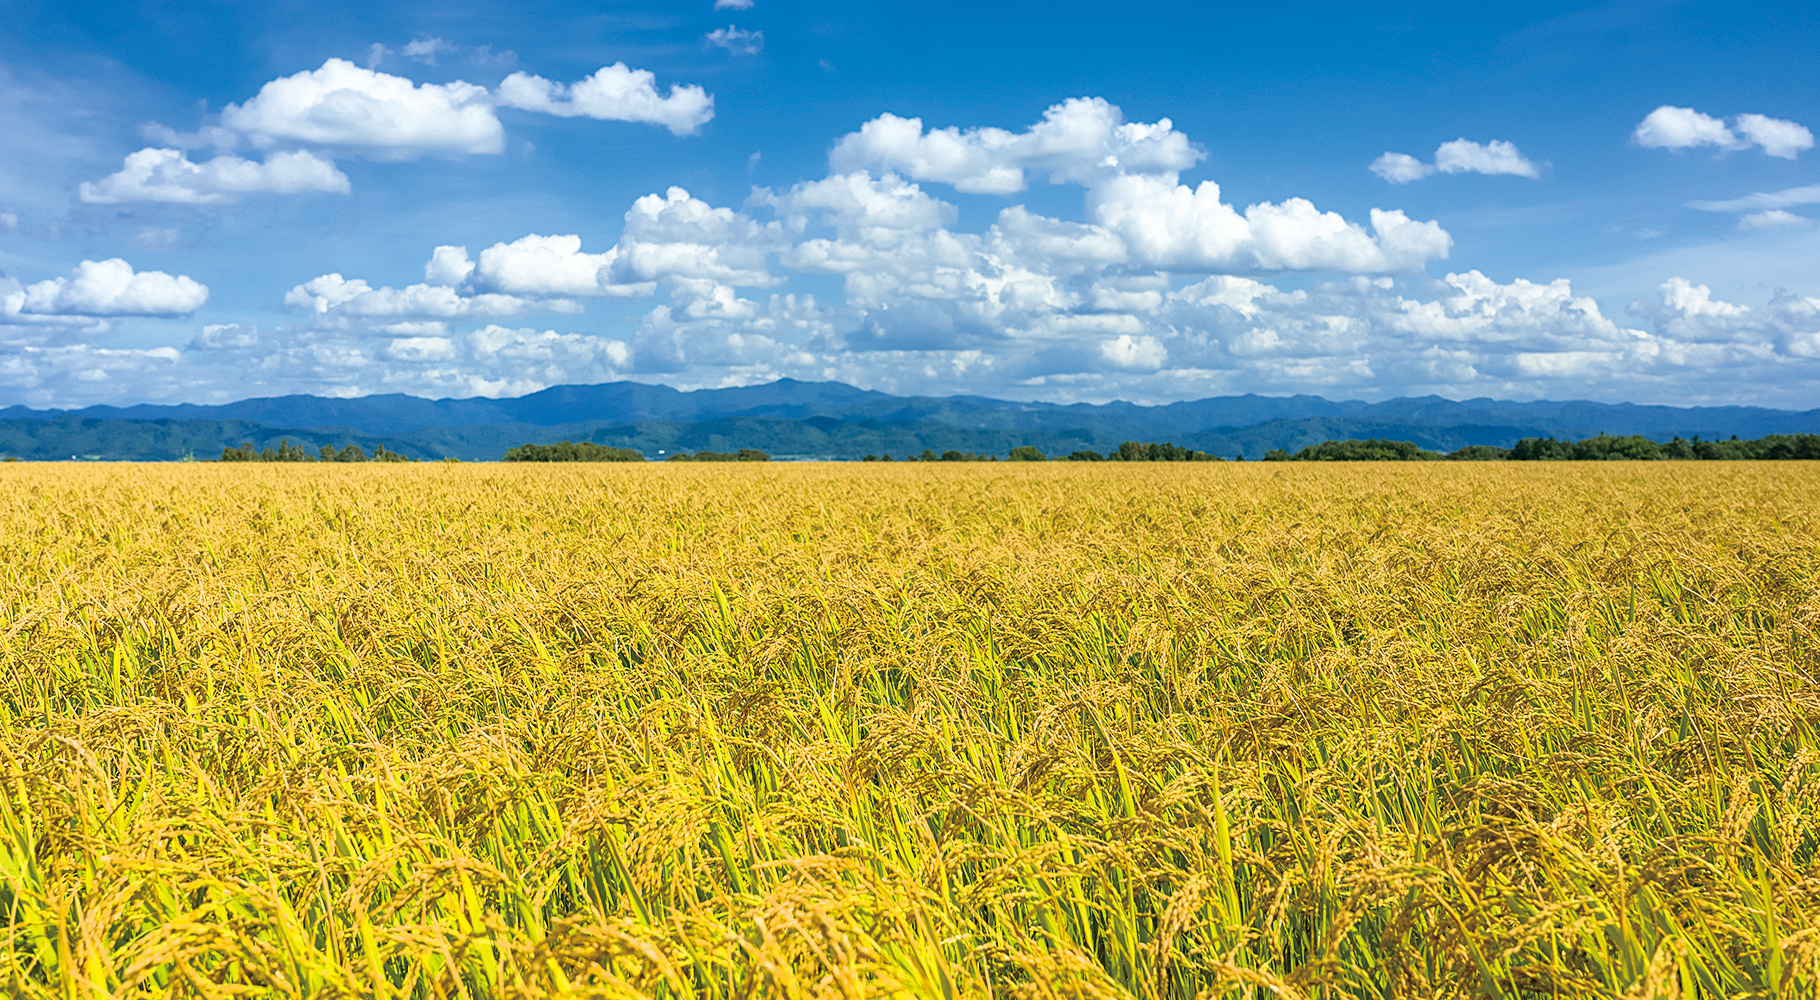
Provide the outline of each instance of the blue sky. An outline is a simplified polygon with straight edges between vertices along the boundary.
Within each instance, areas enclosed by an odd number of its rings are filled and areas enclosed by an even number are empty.
[[[513,395],[556,384],[633,378],[691,388],[801,377],[903,392],[1149,402],[1246,392],[1374,399],[1416,394],[1820,406],[1820,73],[1820,12],[1810,4],[1565,4],[1467,10],[1457,6],[830,4],[727,0],[661,4],[299,3],[76,4],[12,0],[0,53],[0,406],[222,400],[277,394]]]

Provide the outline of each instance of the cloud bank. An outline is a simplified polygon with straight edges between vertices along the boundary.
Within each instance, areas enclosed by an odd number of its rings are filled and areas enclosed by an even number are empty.
[[[1499,280],[1478,270],[1453,269],[1436,280],[1426,272],[1447,258],[1453,238],[1439,223],[1378,206],[1354,219],[1299,198],[1238,204],[1214,180],[1184,180],[1206,153],[1168,121],[1130,122],[1116,105],[1093,97],[1064,101],[1024,129],[929,127],[914,118],[882,114],[840,138],[831,147],[827,176],[782,187],[754,189],[741,205],[714,204],[678,186],[636,199],[613,243],[591,243],[575,232],[529,232],[484,246],[425,243],[421,277],[351,275],[345,269],[298,281],[282,296],[291,318],[275,327],[200,322],[187,346],[161,354],[106,353],[90,335],[104,332],[109,316],[182,316],[203,307],[208,290],[187,277],[135,271],[123,261],[86,262],[69,278],[0,285],[7,368],[0,379],[15,398],[98,401],[122,390],[110,374],[140,363],[139,394],[409,391],[427,395],[521,394],[547,385],[628,377],[659,379],[682,387],[723,385],[785,377],[837,379],[897,392],[955,392],[957,389],[1017,397],[1154,400],[1243,392],[1316,392],[1340,397],[1430,393],[1528,398],[1564,394],[1685,402],[1690,378],[1720,399],[1772,383],[1792,401],[1820,386],[1820,299],[1783,295],[1753,311],[1678,277],[1631,305],[1632,318],[1608,315],[1566,281]],[[172,200],[238,196],[224,165],[218,178],[178,150],[143,158],[135,175],[94,184],[97,201],[117,190],[170,190]],[[628,71],[597,92],[518,74],[525,104],[562,108],[560,114],[612,113],[603,95],[630,78],[639,100],[674,101]],[[1540,170],[1509,143],[1457,140],[1439,147],[1428,172],[1534,174]],[[1754,228],[1802,224],[1787,208],[1820,200],[1805,187],[1694,206],[1748,214]],[[1069,186],[1080,196],[1079,222],[1034,211],[1020,197],[1034,181]],[[999,200],[984,226],[960,229],[959,193]],[[670,119],[676,128],[698,127],[709,107],[688,97]],[[789,289],[793,275],[820,276],[838,295],[811,295]]]

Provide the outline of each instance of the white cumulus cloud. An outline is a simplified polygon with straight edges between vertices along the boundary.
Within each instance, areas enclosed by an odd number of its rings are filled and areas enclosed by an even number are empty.
[[[513,73],[500,84],[496,97],[503,106],[567,117],[585,116],[596,119],[661,124],[678,136],[693,134],[714,117],[713,98],[699,85],[671,85],[667,96],[658,93],[655,75],[649,71],[630,69],[622,62],[601,68],[594,74],[568,86],[522,72]]]
[[[781,224],[761,224],[742,213],[695,198],[681,187],[670,187],[663,196],[652,194],[639,198],[625,215],[625,230],[617,246],[618,256],[613,271],[619,281],[646,282],[669,278],[702,279],[736,286],[765,286],[777,283],[766,268],[765,254],[790,245]]]
[[[848,174],[838,174],[818,181],[802,182],[779,194],[763,187],[754,192],[753,202],[770,206],[796,230],[803,230],[814,217],[824,218],[846,237],[872,231],[926,230],[952,224],[958,215],[955,207],[923,192],[918,186],[890,173],[876,179],[862,170]]]
[[[1541,176],[1537,165],[1523,156],[1513,143],[1502,140],[1492,140],[1484,144],[1462,138],[1440,144],[1437,148],[1432,165],[1407,154],[1387,152],[1369,164],[1371,171],[1389,182],[1399,184],[1411,182],[1438,173],[1476,173],[1488,175],[1514,175],[1536,179]]]
[[[1795,159],[1800,152],[1813,147],[1814,138],[1810,130],[1796,122],[1750,113],[1738,115],[1729,127],[1724,120],[1707,115],[1691,108],[1663,105],[1651,112],[1633,131],[1632,140],[1645,147],[1678,150],[1706,146],[1727,150],[1738,150],[1758,146],[1768,155],[1789,159]]]
[[[1731,149],[1736,143],[1736,138],[1722,120],[1688,108],[1663,105],[1651,112],[1633,131],[1632,137],[1639,145],[1651,148],[1682,149],[1708,145]]]
[[[1134,336],[1125,334],[1113,339],[1100,342],[1100,351],[1107,361],[1119,368],[1141,370],[1155,370],[1166,364],[1168,353],[1166,347],[1154,337],[1146,335]]]
[[[1043,120],[1020,133],[989,127],[963,130],[953,127],[924,131],[921,119],[884,114],[839,140],[829,158],[835,173],[869,169],[898,172],[913,179],[941,181],[967,193],[1009,194],[1025,189],[1025,170],[1049,170],[1055,180],[1085,183],[1114,173],[1172,173],[1192,166],[1206,155],[1164,118],[1153,124],[1126,122],[1120,109],[1101,98],[1075,98],[1046,109]]]
[[[465,281],[474,270],[475,265],[469,258],[467,250],[464,246],[445,245],[434,247],[430,261],[426,263],[424,271],[425,283],[433,285],[456,286]]]
[[[1193,189],[1164,177],[1126,174],[1092,188],[1088,203],[1089,218],[1124,240],[1136,259],[1165,270],[1186,271],[1267,270],[1321,270],[1364,273],[1419,269],[1426,260],[1448,256],[1453,239],[1436,223],[1411,221],[1401,211],[1371,211],[1374,234],[1334,213],[1320,211],[1306,199],[1292,198],[1280,204],[1263,203],[1250,206],[1242,213],[1222,201],[1219,185],[1207,180]]]
[[[175,149],[147,148],[128,155],[121,171],[94,182],[81,183],[78,196],[86,203],[113,204],[136,202],[164,202],[190,204],[217,204],[232,201],[245,194],[348,193],[350,180],[331,163],[305,151],[273,152],[262,163],[223,153],[199,164],[189,160],[185,152]]]
[[[564,300],[538,301],[516,296],[493,293],[467,295],[446,285],[414,284],[399,288],[384,286],[375,288],[363,279],[348,279],[337,273],[330,273],[293,287],[284,298],[285,304],[317,316],[331,315],[371,320],[407,318],[458,319],[508,317],[534,311],[576,312],[578,307]]]
[[[1539,178],[1540,174],[1535,164],[1524,157],[1512,142],[1493,140],[1483,145],[1461,138],[1439,145],[1435,158],[1436,169],[1445,173],[1471,172],[1489,175],[1511,175]]]
[[[1421,179],[1435,172],[1435,167],[1408,154],[1392,152],[1386,152],[1370,164],[1371,171],[1389,182],[1399,184]]]
[[[9,316],[63,316],[86,317],[141,316],[183,316],[194,312],[208,301],[209,288],[189,277],[157,271],[136,272],[124,259],[115,258],[101,261],[81,261],[70,278],[59,277],[19,287],[0,296],[0,308]]]
[[[1743,114],[1736,118],[1737,129],[1747,141],[1761,147],[1767,155],[1794,160],[1800,152],[1814,147],[1814,136],[1808,128],[1792,121],[1772,118],[1758,114]]]
[[[493,101],[486,88],[462,81],[445,84],[416,84],[408,79],[363,68],[343,59],[328,59],[322,67],[270,81],[248,102],[228,105],[222,112],[222,124],[249,137],[256,146],[301,143],[352,150],[380,160],[405,160],[425,155],[494,154],[504,149],[504,131],[493,110]]]
[[[724,10],[749,10],[755,5],[754,0],[715,0],[713,9],[717,11]]]
[[[531,234],[509,243],[500,242],[480,252],[478,265],[470,268],[476,287],[517,295],[544,296],[558,295],[631,297],[651,294],[652,286],[634,287],[614,283],[609,272],[618,255],[617,247],[598,254],[583,253],[579,235],[543,235]],[[438,248],[432,266],[441,258],[450,274],[454,269],[455,256],[444,252],[459,248]],[[461,248],[459,263],[466,264],[466,250]]]
[[[1085,185],[1088,223],[1096,227],[1090,243],[1102,252],[1104,265],[1121,260],[1171,271],[1267,270],[1408,271],[1449,252],[1452,240],[1436,223],[1410,221],[1402,212],[1373,211],[1373,232],[1301,199],[1251,205],[1242,212],[1221,200],[1220,186],[1210,180],[1192,188],[1179,182],[1178,174],[1206,156],[1165,118],[1153,124],[1126,122],[1120,108],[1100,98],[1080,98],[1049,107],[1042,121],[1019,133],[995,128],[925,130],[921,119],[882,115],[839,140],[829,158],[837,178],[875,171],[901,185],[895,176],[947,183],[964,192],[1010,194],[1024,189],[1027,170],[1048,171],[1051,181]],[[797,262],[853,273],[877,248],[860,255],[844,242],[810,241],[794,251]],[[923,240],[914,247],[916,254],[942,250],[942,242]],[[811,189],[799,185],[798,200]]]

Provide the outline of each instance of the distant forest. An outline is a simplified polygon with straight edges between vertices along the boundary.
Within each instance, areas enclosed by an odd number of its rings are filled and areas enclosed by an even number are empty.
[[[1381,438],[1330,440],[1294,451],[1269,449],[1262,461],[1594,461],[1617,460],[1820,460],[1820,434],[1773,434],[1755,439],[1708,440],[1675,438],[1661,443],[1640,435],[1599,435],[1574,441],[1543,437],[1524,437],[1509,448],[1474,444],[1446,452],[1427,450],[1410,441]],[[1216,462],[1224,460],[1211,453],[1166,442],[1127,441],[1106,453],[1078,449],[1052,456],[1029,444],[1012,447],[1006,457],[981,452],[927,449],[898,459],[888,453],[865,455],[865,462],[1036,462],[1049,461],[1102,462]],[[371,455],[358,444],[311,449],[283,440],[259,449],[250,442],[222,449],[220,462],[410,462],[412,458],[377,443]],[[647,462],[647,456],[639,450],[587,442],[564,441],[553,444],[523,444],[505,451],[505,462]],[[727,451],[678,452],[664,457],[665,462],[771,462],[769,453],[753,447]]]
[[[370,456],[358,444],[351,444],[339,449],[323,444],[313,456],[303,445],[294,445],[282,439],[278,445],[257,450],[251,442],[244,442],[241,446],[224,448],[219,462],[412,462],[408,456],[389,450],[383,445],[376,446],[375,452]]]
[[[1753,440],[1702,441],[1698,436],[1688,441],[1677,436],[1664,444],[1639,435],[1615,436],[1603,434],[1574,442],[1557,440],[1551,437],[1522,439],[1509,449],[1475,444],[1446,453],[1427,451],[1410,442],[1379,439],[1332,441],[1304,448],[1293,454],[1276,448],[1267,452],[1264,461],[1553,461],[1648,460],[1820,460],[1820,434],[1771,435]]]

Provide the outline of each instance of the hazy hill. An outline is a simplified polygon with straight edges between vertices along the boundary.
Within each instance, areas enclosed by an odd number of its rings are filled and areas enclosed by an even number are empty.
[[[1258,457],[1269,448],[1292,450],[1326,440],[1386,436],[1445,451],[1468,444],[1508,445],[1525,436],[1579,438],[1604,433],[1714,438],[1820,431],[1820,409],[1800,412],[1751,407],[1674,407],[1570,401],[1449,400],[1439,397],[1402,398],[1376,403],[1328,400],[1317,396],[1230,396],[1149,406],[1123,402],[1067,405],[973,397],[901,397],[830,382],[784,380],[757,386],[691,391],[631,382],[555,387],[514,399],[426,399],[398,394],[339,399],[300,395],[209,405],[92,407],[71,411],[0,408],[0,453],[43,459],[96,456],[113,459],[215,458],[223,447],[250,441],[260,448],[284,438],[308,446],[382,445],[421,458],[495,459],[514,444],[580,439],[656,453],[758,447],[782,457],[857,458],[869,453],[914,454],[926,448],[1002,453],[1030,443],[1052,454],[1087,448],[1103,452],[1126,440],[1168,440],[1220,454]]]

